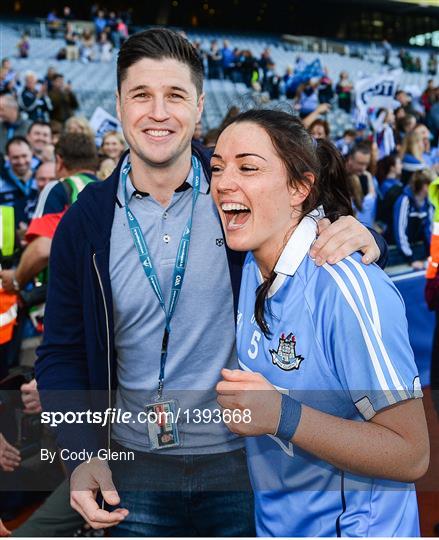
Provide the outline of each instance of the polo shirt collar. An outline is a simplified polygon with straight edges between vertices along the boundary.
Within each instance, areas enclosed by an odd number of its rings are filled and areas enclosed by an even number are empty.
[[[293,276],[308,252],[316,238],[317,232],[317,224],[318,220],[325,216],[322,206],[305,216],[301,221],[291,236],[280,256],[274,270],[276,274],[282,274],[288,276]]]
[[[175,191],[177,193],[185,191],[191,187],[193,187],[194,173],[192,166],[187,177],[185,180]],[[128,200],[130,200],[136,192],[141,194],[143,196],[148,196],[149,194],[145,192],[140,192],[136,190],[131,180],[130,176],[128,176],[126,185]],[[207,194],[209,191],[209,183],[208,183],[204,173],[203,168],[200,161],[201,176],[200,189],[200,193]],[[121,166],[121,172],[124,167],[129,161],[129,152],[123,162]]]

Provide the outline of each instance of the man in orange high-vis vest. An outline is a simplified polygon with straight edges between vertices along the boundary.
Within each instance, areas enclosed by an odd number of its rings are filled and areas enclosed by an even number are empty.
[[[436,317],[436,323],[434,332],[431,363],[431,387],[433,400],[436,410],[439,415],[439,177],[429,185],[429,198],[435,209],[430,251],[430,255],[426,275],[426,284],[425,295],[428,306],[431,310],[435,311]]]
[[[6,291],[2,288],[0,282],[0,351],[4,352],[6,345],[11,341],[17,317],[17,295]],[[14,208],[11,206],[0,206],[0,268],[5,264],[12,260],[15,250],[15,229]],[[0,362],[0,378],[7,374],[7,365]],[[2,353],[2,359],[6,357]]]

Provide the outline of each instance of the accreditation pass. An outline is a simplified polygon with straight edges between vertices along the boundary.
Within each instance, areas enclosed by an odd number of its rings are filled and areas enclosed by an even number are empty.
[[[180,439],[177,424],[177,408],[175,399],[167,401],[159,402],[146,405],[145,409],[148,421],[147,425],[151,449],[158,450],[180,446]]]

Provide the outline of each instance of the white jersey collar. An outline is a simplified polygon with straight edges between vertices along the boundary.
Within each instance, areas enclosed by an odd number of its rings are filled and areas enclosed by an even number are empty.
[[[278,274],[293,276],[299,266],[308,252],[316,238],[317,234],[317,224],[318,220],[325,216],[322,206],[305,216],[301,221],[291,236],[280,256],[274,270]]]

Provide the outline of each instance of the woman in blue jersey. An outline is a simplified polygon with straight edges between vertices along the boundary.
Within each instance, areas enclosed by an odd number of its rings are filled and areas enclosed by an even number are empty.
[[[364,266],[359,255],[350,256],[335,265],[317,266],[308,253],[316,237],[316,221],[320,215],[351,214],[351,205],[343,162],[329,141],[314,141],[297,119],[281,111],[255,110],[240,114],[220,135],[212,160],[212,192],[219,210],[228,245],[235,250],[249,252],[244,266],[237,323],[237,345],[241,370],[224,370],[217,388],[219,405],[234,412],[224,418],[232,431],[247,437],[247,454],[255,498],[258,536],[419,536],[416,495],[412,482],[425,473],[429,459],[428,432],[421,397],[419,379],[409,343],[403,301],[390,280],[376,265]]]

